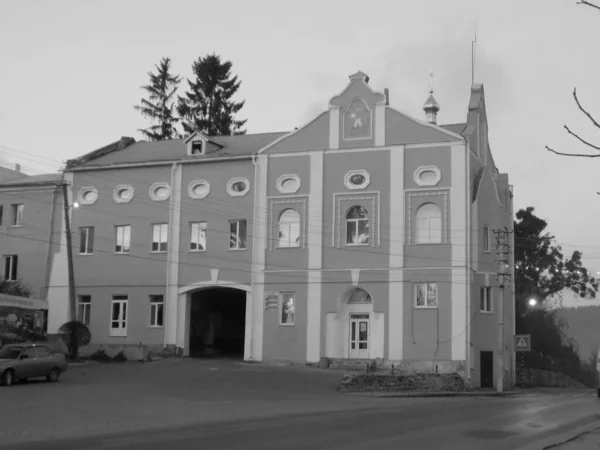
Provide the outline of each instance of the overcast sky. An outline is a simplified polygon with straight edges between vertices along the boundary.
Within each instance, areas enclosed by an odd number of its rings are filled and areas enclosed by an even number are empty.
[[[564,132],[563,123],[599,144],[600,134],[578,110],[571,96],[575,85],[582,101],[600,120],[600,65],[597,46],[600,36],[600,11],[576,4],[576,0],[419,0],[369,1],[307,0],[295,3],[278,0],[230,0],[226,2],[197,0],[59,1],[3,0],[0,4],[0,159],[18,160],[27,168],[38,172],[128,135],[141,139],[136,130],[148,124],[133,108],[143,94],[139,87],[148,81],[147,73],[162,57],[171,56],[173,71],[189,78],[192,61],[213,51],[233,62],[233,70],[242,80],[238,98],[247,100],[240,118],[247,118],[248,133],[292,130],[325,109],[330,98],[346,86],[349,75],[360,69],[369,75],[374,89],[389,88],[392,107],[423,119],[422,103],[426,100],[430,69],[434,71],[436,96],[440,104],[439,123],[465,122],[471,81],[471,41],[477,29],[476,81],[485,85],[491,147],[500,172],[507,172],[514,187],[516,209],[535,205],[537,214],[549,222],[549,229],[568,252],[580,248],[589,269],[600,270],[600,159],[579,159],[554,156],[543,148],[547,144],[563,151],[581,152],[587,150]]]

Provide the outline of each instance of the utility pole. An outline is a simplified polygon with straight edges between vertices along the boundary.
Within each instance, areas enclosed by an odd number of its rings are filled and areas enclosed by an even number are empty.
[[[70,214],[69,212],[70,208],[67,187],[67,183],[63,180],[62,186],[65,221],[65,227],[68,263],[68,281],[69,303],[69,321],[73,321],[77,319],[76,310],[76,305],[73,262],[72,239],[70,221]]]
[[[496,388],[498,393],[502,393],[504,386],[505,358],[505,348],[504,321],[504,291],[505,287],[504,282],[506,276],[511,276],[505,272],[508,265],[508,255],[510,252],[510,246],[506,243],[509,232],[506,230],[493,230],[496,237],[496,261],[499,265],[499,270],[497,275],[500,292],[500,297],[498,303],[498,337],[498,375],[496,383]]]

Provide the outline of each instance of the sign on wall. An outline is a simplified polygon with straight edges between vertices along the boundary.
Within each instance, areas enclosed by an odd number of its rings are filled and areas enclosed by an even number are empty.
[[[265,292],[265,298],[264,296],[265,306],[265,310],[273,310],[273,309],[277,310],[278,306],[278,298],[279,296],[277,292]]]
[[[531,351],[531,335],[527,334],[528,335],[515,335],[515,351],[520,352]]]

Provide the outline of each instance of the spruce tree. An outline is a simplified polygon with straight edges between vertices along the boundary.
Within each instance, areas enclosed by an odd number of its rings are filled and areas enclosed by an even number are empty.
[[[178,120],[174,113],[174,99],[181,77],[170,73],[170,66],[171,62],[170,58],[162,58],[158,65],[156,65],[156,73],[148,72],[151,84],[140,87],[148,93],[148,99],[141,99],[141,105],[133,106],[145,117],[150,118],[153,123],[151,126],[145,129],[139,129],[143,136],[153,141],[173,139],[178,137],[176,126]]]
[[[235,114],[239,112],[245,104],[245,100],[240,102],[234,102],[232,98],[239,88],[241,84],[237,76],[231,74],[232,63],[228,61],[222,62],[220,57],[214,53],[200,58],[192,64],[194,80],[188,79],[189,91],[182,97],[178,97],[177,111],[180,117],[182,126],[185,134],[189,134],[198,131],[210,136],[238,135],[245,134],[246,130],[242,129],[247,120],[235,120]]]

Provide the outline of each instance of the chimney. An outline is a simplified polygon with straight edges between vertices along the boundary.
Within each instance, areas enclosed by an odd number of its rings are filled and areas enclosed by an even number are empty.
[[[19,164],[15,164],[15,170],[17,173],[21,173],[21,165]]]
[[[389,106],[389,90],[390,89],[386,88],[384,89],[384,93],[386,101],[386,106]]]

